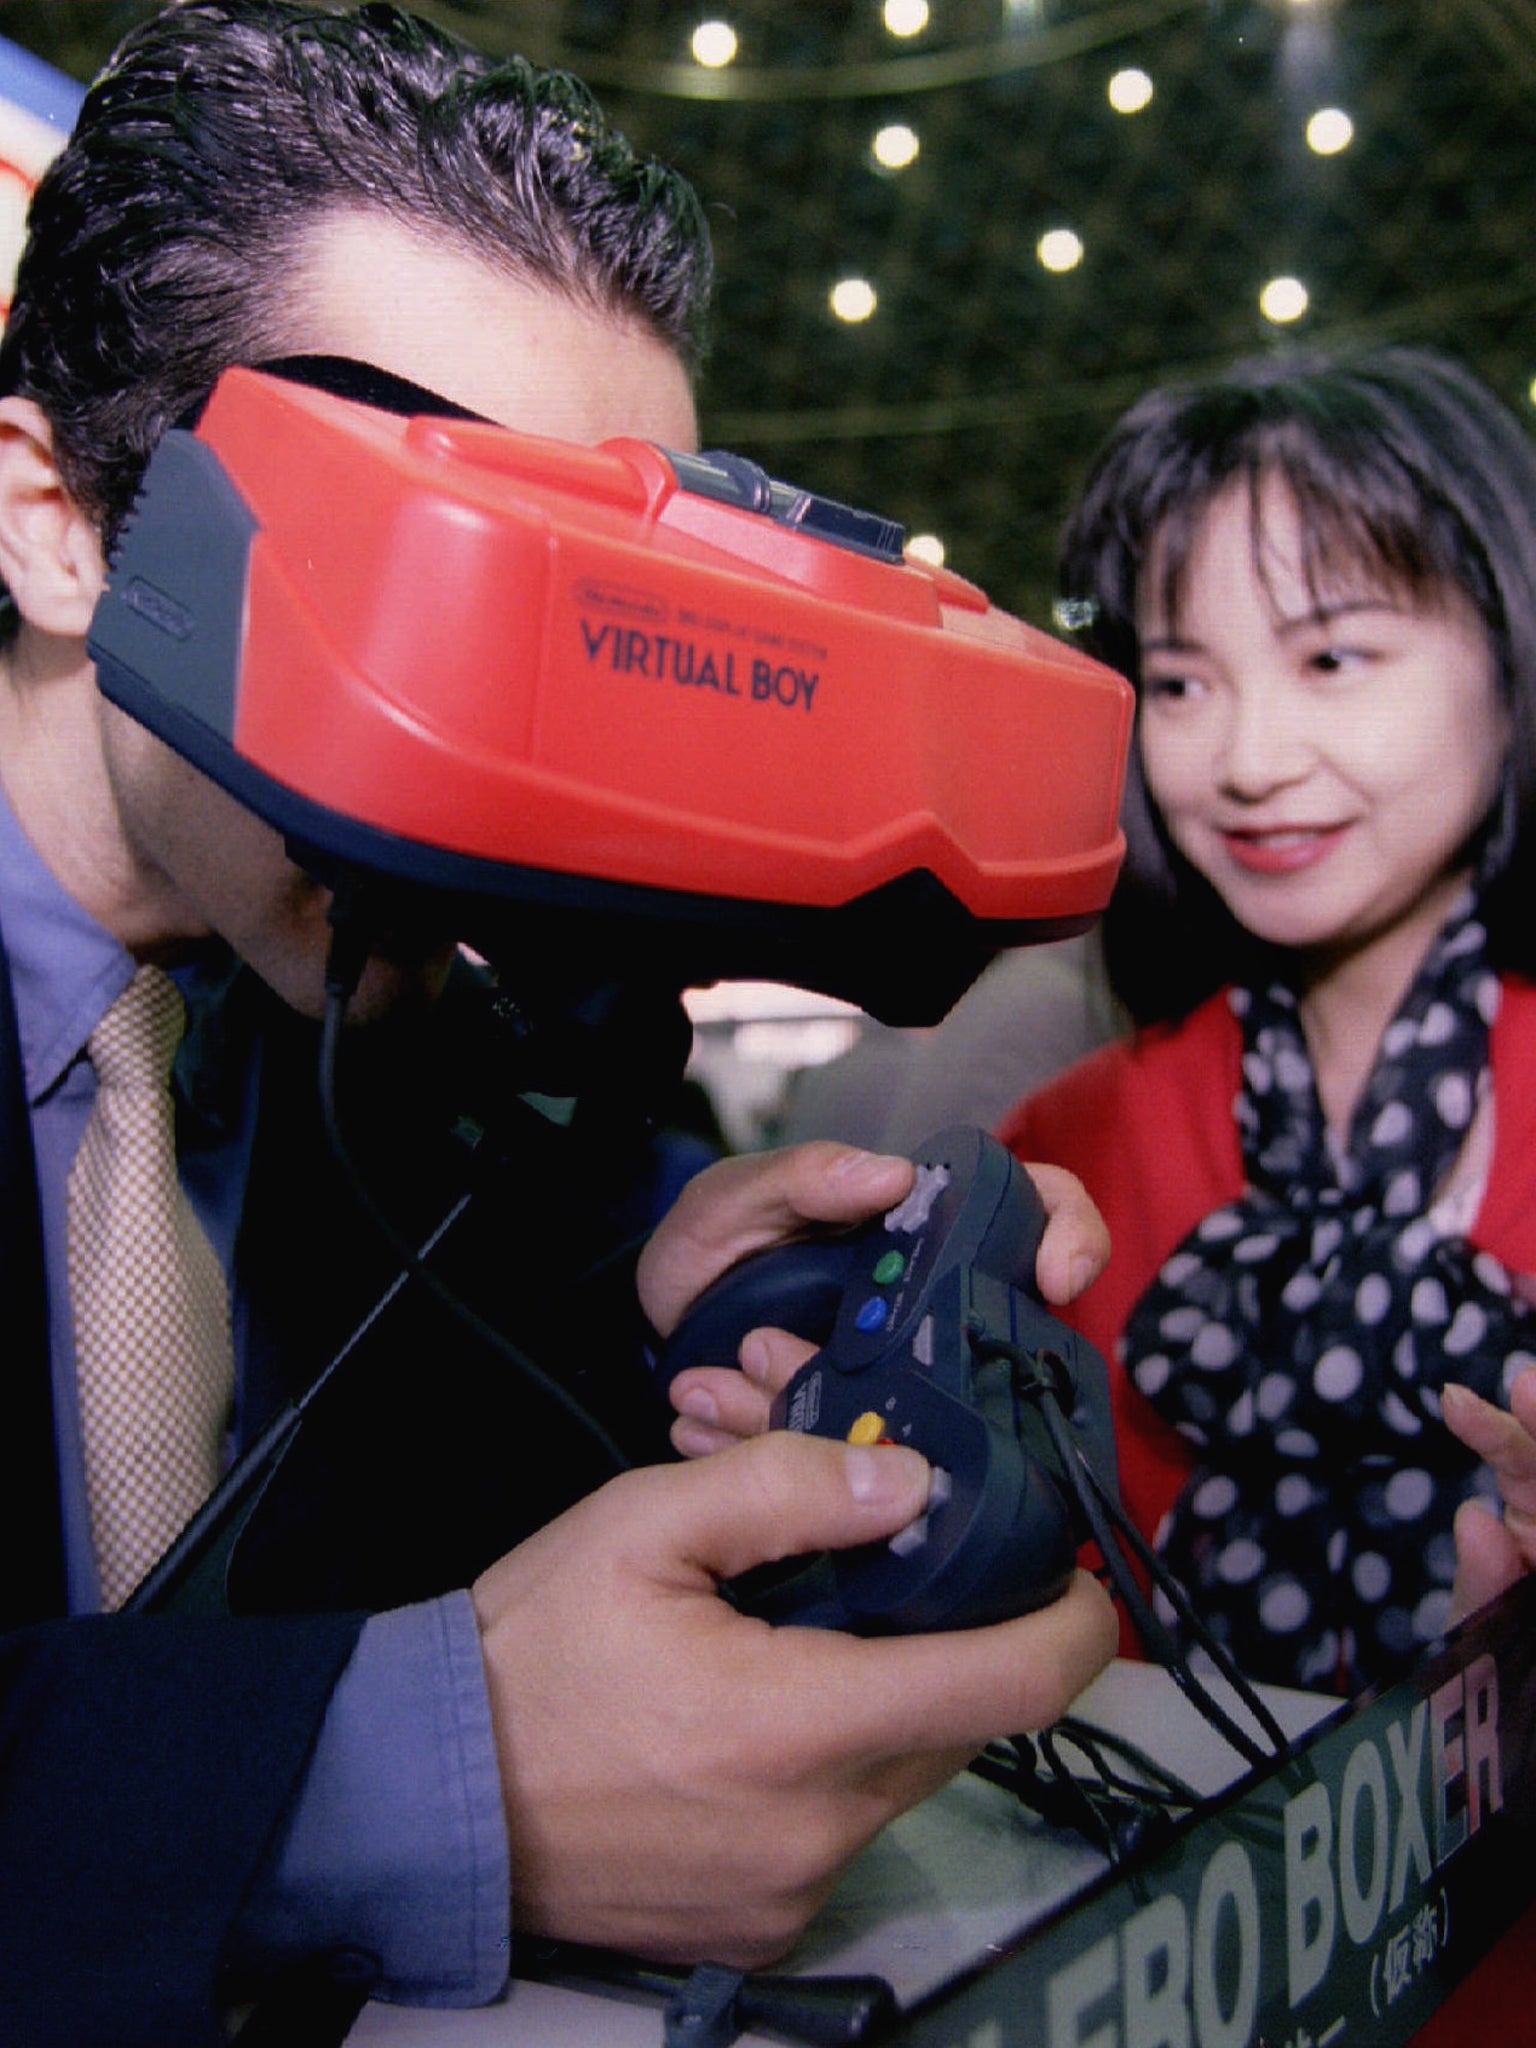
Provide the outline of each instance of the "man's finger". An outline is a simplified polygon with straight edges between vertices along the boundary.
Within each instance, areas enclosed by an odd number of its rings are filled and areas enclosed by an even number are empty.
[[[771,1394],[740,1372],[729,1368],[696,1367],[679,1374],[668,1391],[677,1416],[670,1433],[674,1447],[684,1456],[692,1457],[709,1454],[765,1432],[770,1422]]]
[[[1053,1723],[1116,1653],[1119,1626],[1109,1597],[1093,1577],[1078,1571],[1062,1597],[1034,1613],[986,1628],[856,1640],[829,1633],[807,1648],[806,1666],[820,1668],[827,1692],[820,1701],[808,1675],[785,1706],[791,1719],[805,1712],[826,1728],[829,1701],[837,1701],[836,1741],[851,1756],[862,1750],[873,1756],[974,1754],[989,1740]]]
[[[988,1628],[865,1640],[819,1631],[802,1631],[795,1686],[776,1692],[774,1710],[785,1732],[808,1746],[829,1745],[849,1757],[921,1755],[979,1747],[991,1738],[1054,1721],[1114,1653],[1119,1632],[1112,1604],[1097,1582],[1078,1572],[1063,1598],[1033,1614]],[[860,1448],[775,1431],[687,1469],[698,1485],[670,1500],[672,1546],[691,1561],[696,1583],[735,1576],[756,1563],[861,1543],[894,1533],[926,1505],[929,1469],[917,1454],[895,1446]]]
[[[720,1161],[689,1182],[641,1255],[636,1282],[646,1314],[657,1331],[668,1335],[686,1306],[716,1275],[752,1252],[798,1234],[808,1224],[856,1223],[895,1205],[912,1186],[912,1162],[823,1140],[783,1150]]]
[[[917,1452],[898,1446],[856,1446],[776,1430],[685,1469],[673,1467],[658,1475],[632,1475],[631,1484],[652,1477],[668,1481],[665,1491],[658,1485],[648,1520],[658,1556],[714,1580],[732,1578],[762,1563],[827,1549],[847,1548],[892,1535],[923,1511],[929,1494],[930,1468]]]
[[[800,1368],[815,1354],[816,1346],[788,1331],[766,1326],[749,1332],[743,1340],[740,1350],[741,1370],[748,1380],[771,1396],[782,1391]]]
[[[801,1365],[815,1353],[816,1346],[787,1332],[766,1328],[748,1333],[740,1348],[741,1370],[696,1366],[676,1375],[668,1394],[678,1417],[671,1429],[671,1441],[682,1456],[704,1456],[765,1432],[770,1426],[773,1399],[789,1382]]]

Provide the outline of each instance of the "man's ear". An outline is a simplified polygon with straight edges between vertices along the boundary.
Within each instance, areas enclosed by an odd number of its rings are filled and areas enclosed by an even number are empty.
[[[40,407],[31,400],[11,395],[0,398],[0,574],[24,621],[44,633],[83,640],[105,578],[104,558],[95,525],[70,496],[56,466],[51,425]]]

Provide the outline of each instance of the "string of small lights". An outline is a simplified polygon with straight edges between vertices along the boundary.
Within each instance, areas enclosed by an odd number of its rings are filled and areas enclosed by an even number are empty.
[[[831,495],[881,510],[1008,607],[1047,623],[1058,520],[1096,443],[1121,408],[1152,383],[1258,351],[1384,340],[1426,342],[1458,353],[1514,403],[1536,405],[1530,226],[1536,212],[1536,0],[884,0],[507,0],[413,0],[421,11],[494,53],[516,50],[583,75],[630,134],[692,175],[710,208],[720,276],[714,346],[700,393],[706,436]],[[81,78],[156,0],[8,0],[0,31]]]

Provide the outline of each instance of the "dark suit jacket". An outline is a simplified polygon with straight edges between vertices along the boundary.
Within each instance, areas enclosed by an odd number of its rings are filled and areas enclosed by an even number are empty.
[[[0,1977],[0,2035],[10,2047],[212,2043],[221,1961],[243,1897],[280,1834],[331,1692],[367,1612],[458,1587],[611,1469],[578,1427],[416,1282],[402,1286],[325,1386],[246,1530],[230,1573],[231,1617],[66,1619],[35,1182],[8,980],[0,954],[0,1300],[6,1416],[0,1435]],[[433,1259],[450,1285],[559,1372],[592,1358],[620,1375],[640,1336],[631,1261],[621,1252],[590,1276],[636,1217],[617,1196],[645,1174],[645,1139],[589,1145],[512,1102],[481,991],[466,987],[429,1024],[344,1046],[340,1108],[364,1174],[407,1239],[419,1244],[467,1185],[474,1199]],[[248,1437],[333,1358],[398,1275],[400,1263],[336,1172],[314,1108],[317,1036],[249,983],[238,1025],[263,1039],[262,1098],[237,1261],[237,1288],[250,1320],[245,1385]],[[662,1450],[659,1415],[637,1369],[608,1419],[636,1456]]]

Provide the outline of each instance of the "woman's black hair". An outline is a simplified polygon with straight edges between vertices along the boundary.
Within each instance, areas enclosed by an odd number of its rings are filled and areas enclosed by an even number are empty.
[[[1245,363],[1208,382],[1155,390],[1124,415],[1098,456],[1063,533],[1059,557],[1060,615],[1079,623],[1078,642],[1139,685],[1138,599],[1155,543],[1163,614],[1173,621],[1196,535],[1212,502],[1235,484],[1248,492],[1257,568],[1263,573],[1257,512],[1264,484],[1278,480],[1293,500],[1303,538],[1303,572],[1314,595],[1343,563],[1420,601],[1454,585],[1472,602],[1487,631],[1512,732],[1502,789],[1475,851],[1492,958],[1500,968],[1536,974],[1536,936],[1530,914],[1536,857],[1536,444],[1505,405],[1460,365],[1428,349],[1385,348],[1351,357],[1292,356]],[[1150,800],[1134,754],[1124,810],[1129,855],[1104,924],[1105,953],[1116,992],[1138,1022],[1182,1016],[1219,987],[1265,971],[1264,953],[1172,844]]]

